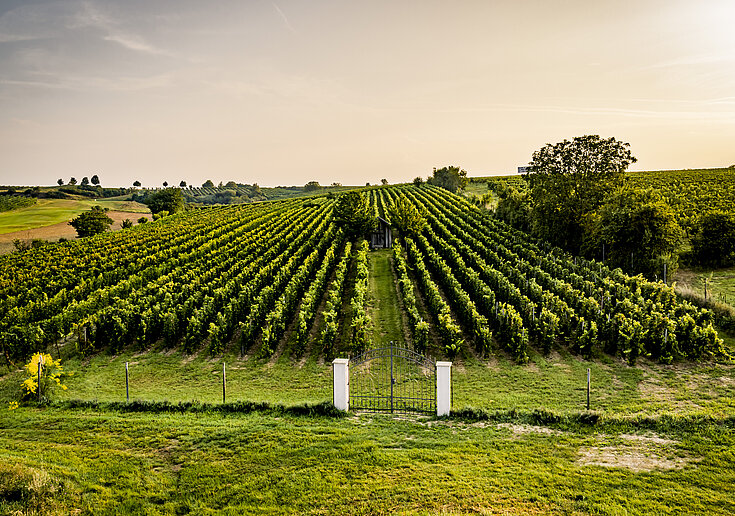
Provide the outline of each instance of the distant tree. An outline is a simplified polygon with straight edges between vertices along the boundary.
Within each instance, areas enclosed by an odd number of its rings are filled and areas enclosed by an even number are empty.
[[[318,190],[322,187],[321,186],[318,181],[309,181],[304,187],[304,191],[309,192]]]
[[[262,194],[261,189],[257,183],[253,183],[252,188],[253,193],[256,194]]]
[[[202,185],[203,188],[212,188],[214,187],[214,183],[210,180],[208,178]]]
[[[388,180],[386,179],[381,179],[381,184],[384,185],[388,185]]]
[[[224,186],[222,181],[220,181],[218,185],[218,188],[223,188],[223,186]]]
[[[179,185],[182,188],[186,188],[187,184],[186,181],[182,180]]]
[[[144,202],[153,214],[158,214],[164,211],[173,214],[184,209],[185,205],[185,201],[181,190],[177,188],[166,188],[149,195],[145,198]]]
[[[419,176],[418,176],[413,179],[413,183],[415,186],[419,186],[423,184],[424,182],[423,178]]]
[[[148,218],[144,216],[142,216],[137,220],[138,224],[143,224],[148,222]]]
[[[467,172],[455,166],[450,165],[439,169],[434,168],[432,175],[427,182],[436,186],[438,186],[455,193],[459,190],[464,189],[468,182]]]
[[[597,135],[586,135],[552,145],[548,144],[534,153],[524,178],[528,182],[531,201],[531,228],[534,234],[572,252],[580,252],[583,236],[583,222],[586,216],[599,208],[607,197],[624,185],[626,179],[624,174],[629,165],[637,161],[628,148],[629,144],[610,138],[604,139]]]
[[[374,212],[365,195],[355,191],[350,191],[342,194],[338,197],[334,211],[335,222],[343,228],[348,238],[354,239],[367,236],[374,227],[376,222]]]
[[[405,196],[400,195],[395,201],[388,206],[387,213],[391,225],[398,230],[401,236],[410,236],[420,233],[427,223],[426,218],[426,212],[422,209],[417,208],[413,203],[407,200]]]
[[[367,181],[365,186],[368,187],[372,185],[368,182]]]
[[[500,197],[495,212],[496,216],[503,221],[520,230],[524,231],[528,231],[530,226],[531,205],[527,190],[520,191],[513,187],[500,183],[495,189],[495,193]]]
[[[138,180],[137,180],[133,182],[133,186],[137,188],[140,187],[141,187],[141,182]]]
[[[57,180],[57,184],[60,186],[62,186],[64,184],[64,180],[60,178]]]
[[[333,187],[341,187],[342,185],[342,184],[338,182],[334,182],[330,185]]]
[[[71,177],[69,181],[69,184],[72,185],[76,185],[77,183],[77,181],[75,177]]]
[[[87,237],[105,232],[108,228],[114,222],[107,214],[108,209],[97,206],[93,206],[91,210],[82,213],[78,216],[70,221],[68,224],[75,228],[79,237]]]
[[[96,186],[97,186],[101,183],[100,182],[98,175],[97,176],[96,174],[91,177],[91,183]]]
[[[131,228],[133,225],[133,221],[129,219],[124,219],[121,224],[122,229],[124,229]]]
[[[602,245],[605,245],[605,263],[612,268],[619,267],[633,274],[641,273],[650,279],[663,276],[663,263],[667,264],[668,272],[673,275],[678,266],[678,250],[683,242],[684,232],[677,223],[674,210],[654,190],[620,189],[607,198],[604,204],[597,212],[588,215],[585,221],[585,240],[583,248],[586,254],[602,258]]]
[[[225,185],[226,188],[235,189],[239,186],[238,185],[235,181],[228,181]]]
[[[164,188],[167,188],[168,186],[168,182],[166,181],[165,180],[162,184]]]
[[[692,238],[693,257],[702,265],[712,265],[718,267],[729,265],[735,262],[735,213],[716,210],[705,214],[701,218],[697,232]]]
[[[89,178],[86,176],[84,176],[81,181],[81,185],[84,186],[90,185],[89,184]]]

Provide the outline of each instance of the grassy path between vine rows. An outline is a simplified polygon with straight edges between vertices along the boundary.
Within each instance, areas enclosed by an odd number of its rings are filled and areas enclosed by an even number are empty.
[[[391,342],[401,345],[406,345],[400,305],[395,285],[395,280],[392,268],[390,249],[372,250],[368,255],[368,263],[369,271],[368,282],[370,294],[369,305],[369,313],[372,320],[372,343],[373,347],[389,346]]]

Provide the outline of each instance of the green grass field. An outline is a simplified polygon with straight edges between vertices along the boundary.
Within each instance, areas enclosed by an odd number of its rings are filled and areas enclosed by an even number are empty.
[[[0,234],[22,231],[47,226],[68,221],[80,213],[90,209],[93,205],[97,205],[118,211],[128,211],[138,213],[150,212],[145,206],[128,201],[114,200],[98,200],[39,199],[35,205],[26,208],[0,213]]]
[[[604,426],[595,428],[530,425],[512,421],[501,423],[407,417],[397,418],[364,414],[341,419],[260,414],[157,414],[23,408],[4,414],[0,422],[0,512],[24,511],[39,514],[510,514],[732,514],[735,509],[732,493],[735,434],[727,423],[706,423],[679,429],[667,425],[646,429]]]

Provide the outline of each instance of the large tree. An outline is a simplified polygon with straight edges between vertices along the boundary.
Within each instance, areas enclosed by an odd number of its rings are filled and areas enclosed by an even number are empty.
[[[427,224],[425,211],[418,208],[401,194],[397,199],[388,206],[387,213],[389,219],[392,226],[396,228],[402,237],[418,234]]]
[[[94,235],[105,232],[114,221],[107,215],[108,208],[103,208],[99,206],[93,206],[90,211],[83,212],[78,216],[70,221],[68,224],[75,228],[79,237],[85,237]]]
[[[725,266],[735,262],[735,215],[730,212],[716,210],[704,214],[700,221],[697,233],[692,238],[693,257],[703,265]]]
[[[165,188],[149,195],[145,198],[144,203],[148,206],[152,213],[156,214],[165,211],[171,214],[181,211],[185,207],[185,203],[182,191],[178,188]]]
[[[426,182],[446,189],[452,192],[456,192],[466,186],[468,182],[467,176],[467,172],[455,166],[450,165],[439,169],[434,168],[433,173]]]
[[[375,216],[375,212],[368,201],[366,196],[356,191],[349,191],[339,196],[337,200],[334,212],[335,222],[342,227],[349,238],[355,238],[366,237],[372,230],[375,226],[376,221]]]
[[[626,168],[637,160],[628,149],[629,144],[610,138],[605,139],[597,135],[587,135],[553,144],[548,144],[535,152],[524,177],[529,185],[529,194],[532,202],[531,217],[531,229],[536,235],[573,252],[578,252],[581,246],[583,221],[587,215],[599,208],[606,197],[624,184]]]
[[[611,267],[619,267],[633,274],[642,273],[650,279],[663,276],[663,265],[667,264],[670,278],[678,267],[678,250],[684,238],[684,232],[677,223],[674,210],[667,204],[660,195],[651,190],[621,189],[606,199],[605,204],[595,213],[588,216],[587,221],[588,226],[584,246],[587,254],[601,258],[603,247],[606,264]]]
[[[96,174],[91,177],[91,183],[96,186],[100,184],[99,176]]]

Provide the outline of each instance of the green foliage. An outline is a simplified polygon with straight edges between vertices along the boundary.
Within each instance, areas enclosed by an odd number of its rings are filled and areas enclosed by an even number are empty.
[[[353,353],[358,354],[369,348],[371,343],[369,331],[371,320],[366,310],[366,306],[368,291],[368,279],[369,271],[367,263],[367,259],[368,245],[366,240],[362,240],[357,246],[357,251],[355,257],[356,276],[354,288],[353,296],[350,302],[351,308],[351,333],[352,337],[351,350]]]
[[[696,233],[692,239],[693,254],[696,260],[702,264],[713,265],[718,267],[727,266],[735,263],[735,213],[716,210],[705,213],[702,217]]]
[[[29,361],[24,367],[26,378],[21,385],[21,395],[20,397],[22,401],[34,401],[39,399],[47,401],[53,397],[53,393],[55,389],[67,390],[67,386],[62,383],[62,379],[70,375],[64,371],[60,359],[54,360],[50,354],[38,352],[34,354]],[[39,369],[40,371],[40,385],[39,382]]]
[[[121,223],[121,228],[123,229],[127,229],[132,227],[133,225],[133,221],[129,219],[124,219]]]
[[[75,228],[79,237],[86,237],[91,236],[105,232],[114,221],[107,215],[108,208],[103,208],[99,206],[92,206],[91,210],[83,213],[69,222],[69,225]]]
[[[348,266],[351,256],[352,246],[352,242],[347,242],[342,256],[336,268],[334,277],[328,291],[325,305],[325,309],[322,313],[324,318],[324,326],[320,335],[320,339],[322,351],[327,359],[332,359],[334,351],[334,345],[339,328],[339,316],[341,308]]]
[[[423,178],[419,176],[418,176],[413,179],[413,185],[416,186],[421,186],[424,182]]]
[[[524,177],[529,183],[529,194],[532,202],[531,219],[533,232],[542,238],[573,252],[578,252],[582,242],[583,218],[600,207],[607,196],[624,184],[626,167],[637,161],[628,150],[629,144],[618,141],[614,138],[603,139],[596,135],[587,135],[563,141],[554,145],[549,144],[534,152],[528,172]]]
[[[633,274],[642,273],[651,280],[663,276],[663,263],[667,264],[668,270],[672,278],[678,264],[677,252],[683,241],[684,233],[677,223],[673,209],[664,202],[661,196],[650,190],[621,189],[606,199],[605,203],[595,214],[590,214],[587,221],[590,226],[586,231],[585,252],[600,257],[603,244],[605,248],[605,262],[612,268],[619,267]]]
[[[349,191],[340,195],[337,199],[334,211],[334,218],[335,222],[338,226],[342,227],[349,239],[353,240],[366,237],[372,231],[376,224],[375,213],[366,196],[360,192],[354,191]]]
[[[397,229],[402,236],[412,236],[418,234],[427,224],[425,211],[420,210],[403,195],[399,195],[386,209],[390,224]]]
[[[467,172],[458,167],[449,165],[440,169],[434,168],[432,175],[427,181],[427,183],[443,188],[453,193],[465,188],[468,183]]]
[[[167,210],[168,214],[173,214],[183,210],[185,206],[183,194],[180,189],[171,187],[163,189],[150,194],[145,198],[144,202],[149,208],[154,215]]]
[[[141,217],[137,219],[138,224],[143,224],[148,222],[148,218],[144,216]]]
[[[209,179],[202,184],[202,188],[214,188],[214,183]]]
[[[308,192],[312,192],[317,191],[321,189],[321,185],[316,181],[309,181],[304,187],[304,191]]]
[[[531,204],[527,190],[518,190],[512,186],[499,183],[494,192],[500,197],[495,213],[498,218],[519,230],[526,231],[530,230]],[[488,183],[488,185],[493,185],[493,183]]]
[[[96,174],[91,177],[91,183],[96,186],[100,184],[100,180],[97,174]]]
[[[32,197],[26,197],[10,195],[0,195],[0,212],[5,212],[19,209],[27,207],[32,206],[37,203],[37,199]]]

